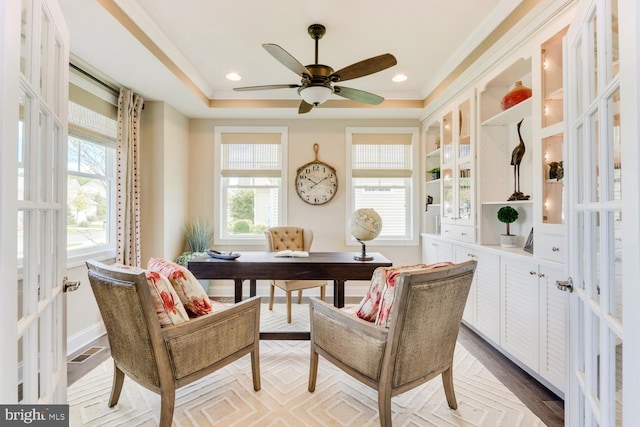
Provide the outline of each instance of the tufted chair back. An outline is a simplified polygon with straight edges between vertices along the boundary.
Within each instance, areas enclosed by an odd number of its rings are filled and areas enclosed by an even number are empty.
[[[281,226],[277,227],[273,227],[265,231],[267,246],[267,251],[273,251],[290,250],[309,251],[313,240],[313,233],[311,230],[293,226]]]

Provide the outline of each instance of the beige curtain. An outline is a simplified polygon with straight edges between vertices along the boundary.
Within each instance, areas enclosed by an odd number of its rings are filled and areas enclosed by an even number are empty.
[[[139,169],[140,117],[143,103],[143,99],[128,89],[122,89],[119,96],[118,111],[117,169],[117,237],[116,262],[126,265],[137,266],[141,265],[140,230],[140,173]]]

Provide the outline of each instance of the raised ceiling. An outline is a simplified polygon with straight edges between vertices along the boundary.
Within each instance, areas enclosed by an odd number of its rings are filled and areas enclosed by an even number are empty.
[[[314,62],[314,41],[306,34],[309,24],[320,23],[327,27],[327,32],[320,42],[319,62],[337,69],[382,53],[391,53],[399,60],[397,65],[379,73],[350,81],[348,86],[379,94],[387,99],[379,107],[371,107],[334,96],[326,103],[300,118],[370,117],[417,118],[422,116],[425,98],[471,54],[486,38],[522,2],[513,0],[395,0],[328,0],[320,1],[276,0],[272,1],[236,0],[229,2],[197,0],[59,0],[70,31],[72,57],[95,72],[139,93],[146,99],[165,101],[189,117],[251,118],[296,117],[299,98],[295,88],[255,92],[234,92],[233,87],[258,85],[300,83],[298,77],[278,62],[260,46],[266,42],[278,44],[305,65]],[[229,71],[242,75],[242,81],[233,82],[224,78]],[[390,80],[396,73],[405,73],[409,78],[400,84]]]

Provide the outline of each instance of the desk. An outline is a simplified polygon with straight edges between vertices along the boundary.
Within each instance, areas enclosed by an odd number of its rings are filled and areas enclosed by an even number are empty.
[[[256,296],[256,280],[333,280],[334,305],[339,308],[344,306],[344,289],[346,280],[370,280],[374,270],[378,267],[387,267],[392,265],[391,261],[378,253],[367,253],[374,258],[370,261],[354,261],[354,255],[359,255],[359,252],[311,252],[309,257],[276,257],[274,252],[241,252],[241,256],[234,260],[224,260],[208,257],[198,258],[188,262],[188,268],[197,279],[234,279],[234,299],[236,303],[242,300],[242,285],[244,280],[250,280],[250,296]],[[261,332],[261,338],[285,338],[304,339],[304,336],[293,333],[270,333],[268,337]],[[308,331],[305,338],[308,339]]]

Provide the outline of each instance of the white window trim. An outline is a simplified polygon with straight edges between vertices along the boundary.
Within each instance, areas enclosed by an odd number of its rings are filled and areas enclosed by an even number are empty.
[[[248,246],[265,245],[265,240],[263,236],[251,238],[222,238],[221,220],[225,206],[221,202],[222,187],[221,178],[221,172],[222,134],[233,133],[269,133],[280,134],[282,174],[281,175],[281,193],[279,196],[279,206],[280,224],[287,224],[287,215],[286,210],[287,202],[288,168],[287,163],[288,131],[288,127],[268,126],[215,126],[214,131],[214,159],[213,163],[214,181],[214,225],[215,229],[214,234],[214,245]]]
[[[369,247],[400,246],[417,246],[419,243],[419,223],[418,219],[419,193],[419,163],[418,159],[419,153],[419,127],[346,127],[346,178],[348,191],[346,193],[345,232],[345,246],[361,246],[361,244],[352,237],[349,230],[349,222],[348,220],[355,209],[354,205],[355,199],[355,190],[353,185],[352,152],[353,134],[406,134],[411,135],[411,147],[412,163],[411,186],[412,193],[408,199],[410,203],[409,211],[410,231],[410,237],[405,239],[378,238],[364,243]]]

